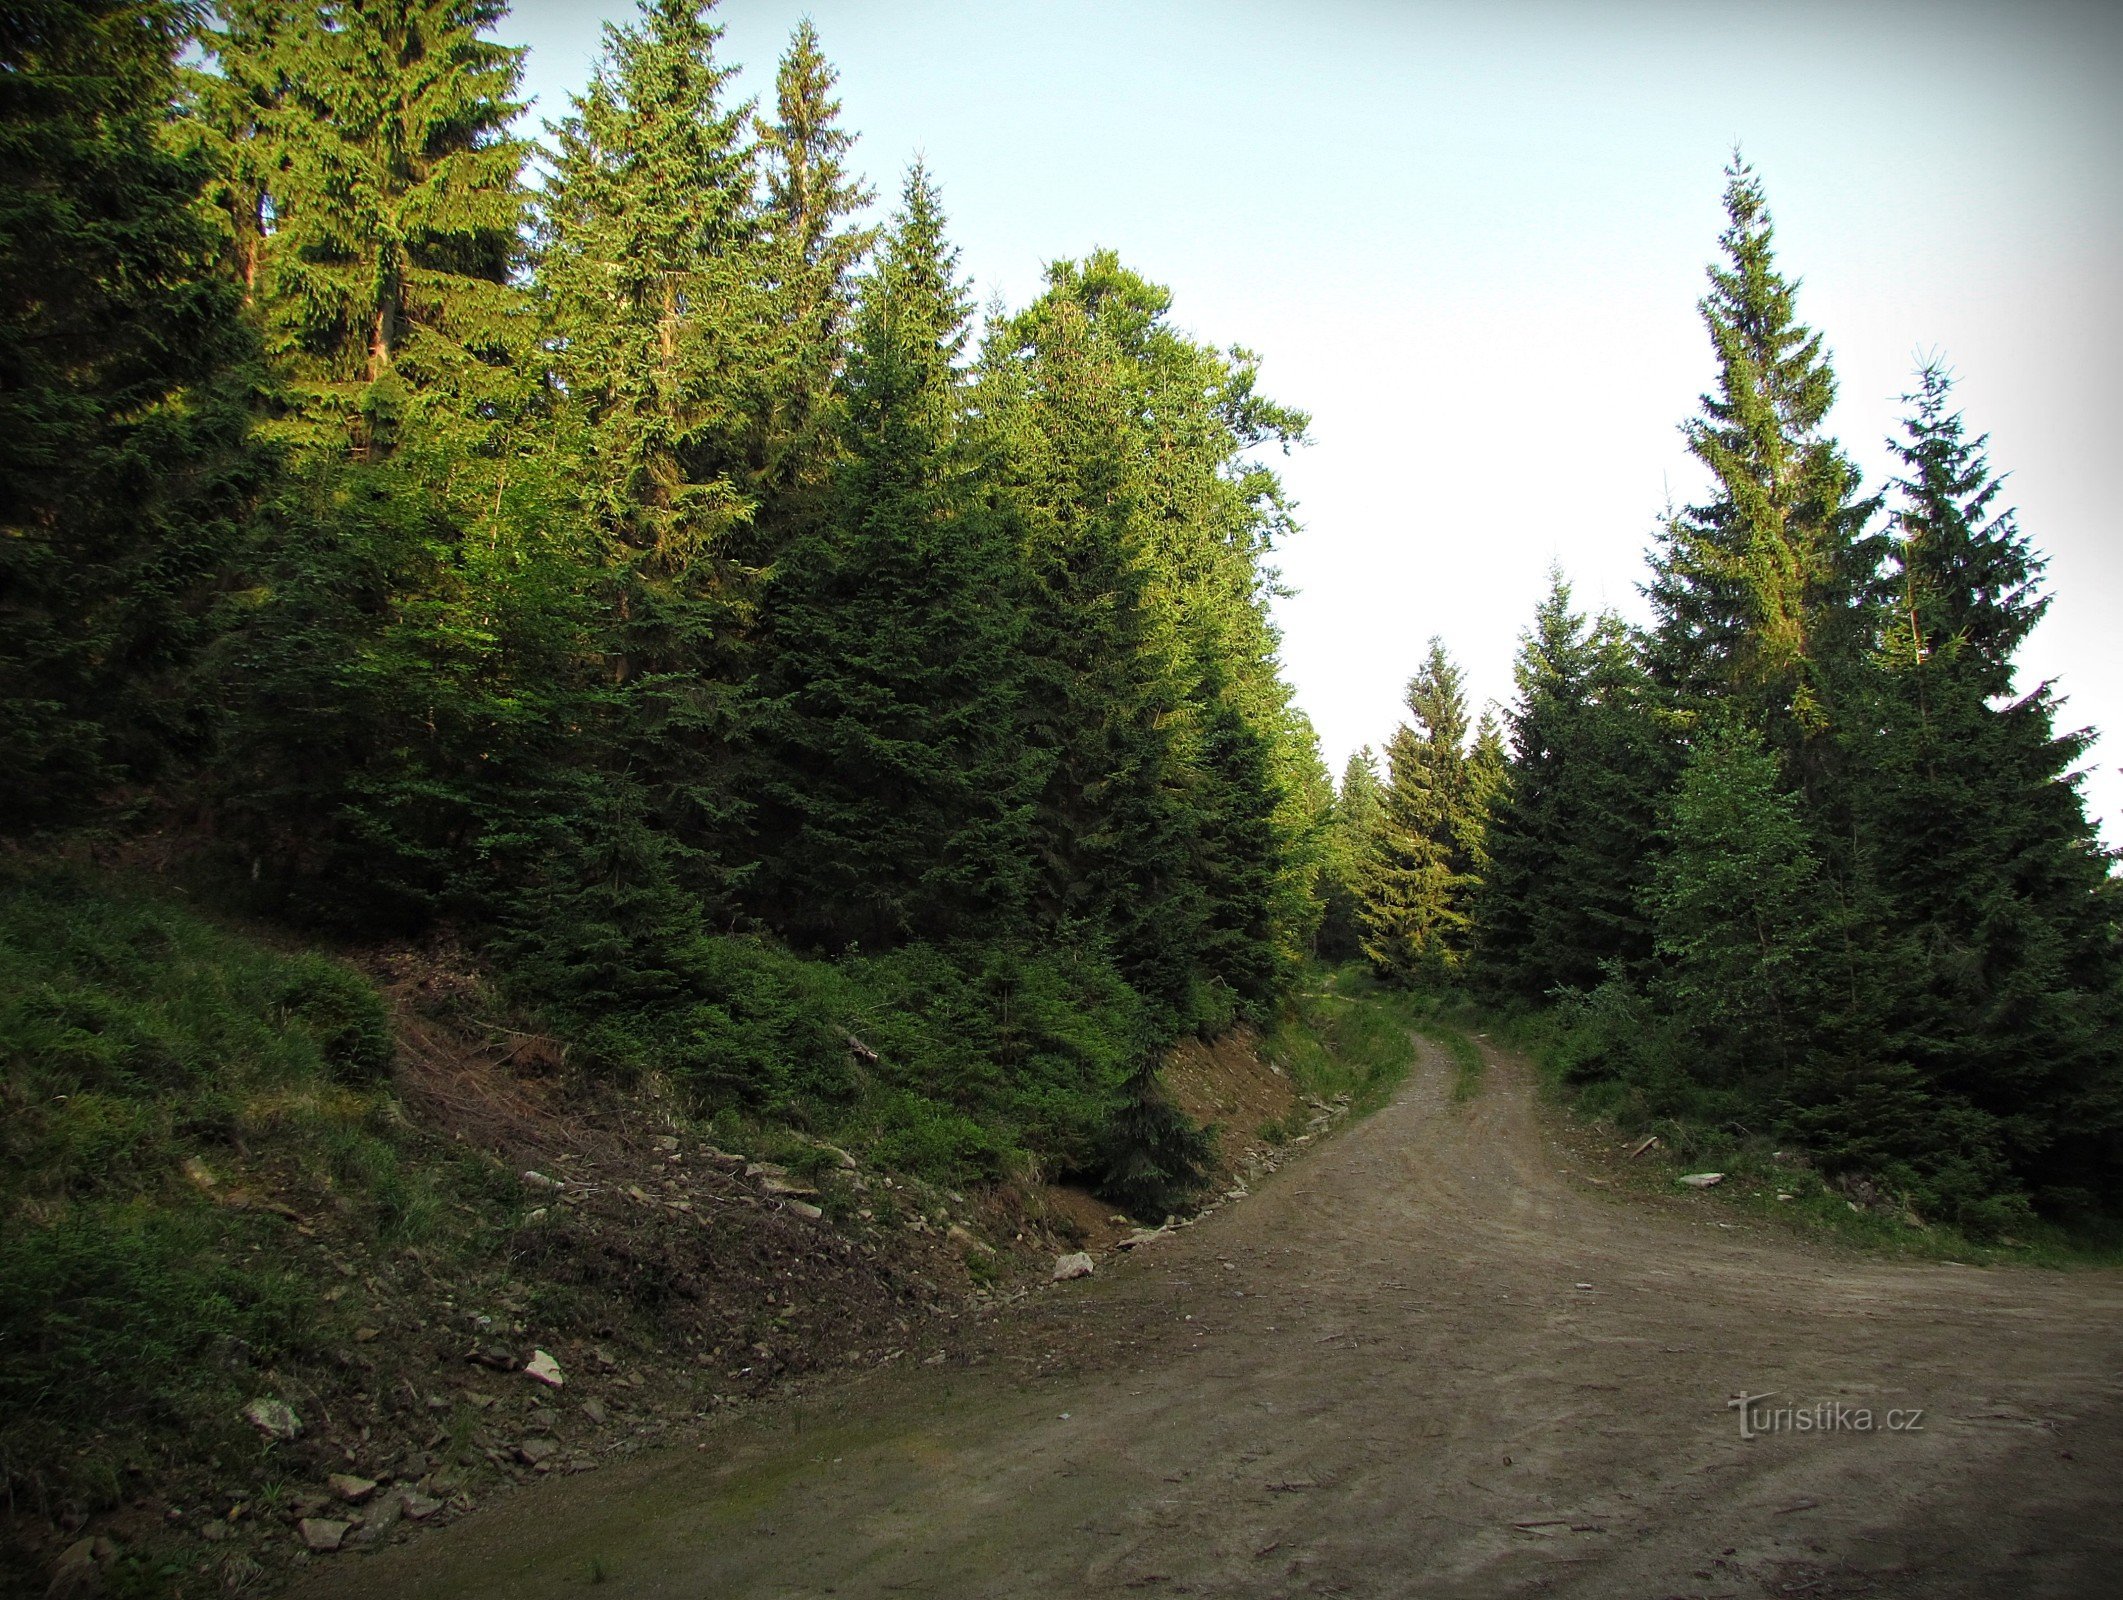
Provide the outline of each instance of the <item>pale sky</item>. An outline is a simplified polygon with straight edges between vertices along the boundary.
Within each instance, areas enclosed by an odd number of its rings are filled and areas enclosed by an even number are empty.
[[[2123,324],[2115,265],[2123,238],[2123,9],[2100,3],[1731,3],[1727,0],[1466,4],[872,0],[724,0],[725,50],[748,94],[766,94],[791,27],[809,13],[837,69],[857,165],[888,200],[917,152],[935,174],[977,295],[1020,306],[1039,292],[1043,263],[1105,245],[1175,293],[1174,321],[1202,338],[1261,351],[1266,392],[1313,414],[1313,444],[1281,464],[1304,528],[1279,554],[1293,597],[1278,603],[1286,669],[1336,771],[1357,744],[1384,742],[1429,635],[1442,634],[1480,700],[1508,698],[1514,642],[1558,561],[1585,602],[1642,618],[1643,553],[1663,505],[1701,492],[1677,432],[1713,373],[1695,306],[1720,225],[1721,170],[1735,141],[1762,174],[1803,318],[1825,333],[1842,388],[1831,426],[1875,482],[1919,360],[1936,352],[1961,376],[1958,397],[2049,566],[2053,611],[2023,653],[2023,682],[2057,679],[2069,724],[2116,730],[2093,753],[2087,792],[2112,841],[2123,832],[2123,633],[2109,620],[2123,589],[2123,528],[2107,480],[2123,462]],[[532,47],[527,86],[550,117],[586,79],[603,16],[632,16],[627,4],[523,0],[500,33]]]

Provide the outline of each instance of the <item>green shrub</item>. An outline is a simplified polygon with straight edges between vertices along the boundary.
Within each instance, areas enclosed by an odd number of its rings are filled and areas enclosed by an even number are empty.
[[[292,1021],[308,1032],[332,1077],[345,1084],[367,1084],[387,1079],[393,1062],[393,1047],[387,1011],[373,987],[343,965],[315,954],[292,957],[275,999]]]

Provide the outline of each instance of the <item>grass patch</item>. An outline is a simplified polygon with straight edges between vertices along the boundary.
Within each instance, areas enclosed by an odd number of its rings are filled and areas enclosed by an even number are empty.
[[[1444,1049],[1452,1057],[1455,1067],[1451,1096],[1456,1103],[1469,1102],[1479,1094],[1483,1082],[1484,1060],[1478,1045],[1468,1032],[1443,1020],[1434,1018],[1421,1025],[1421,1031]]]
[[[1269,1058],[1290,1076],[1301,1092],[1313,1100],[1328,1101],[1346,1097],[1354,1115],[1365,1115],[1384,1105],[1411,1071],[1417,1053],[1413,1030],[1421,1026],[1415,997],[1380,986],[1363,964],[1352,964],[1339,969],[1313,969],[1290,993],[1263,1041]]]
[[[105,875],[74,867],[11,862],[0,867],[0,1465],[32,1505],[68,1499],[92,1511],[118,1492],[97,1469],[108,1445],[189,1438],[228,1422],[260,1371],[313,1354],[344,1330],[321,1296],[318,1249],[285,1211],[385,1244],[461,1250],[482,1230],[451,1219],[455,1201],[492,1201],[461,1160],[413,1160],[388,1084],[392,1045],[385,1006],[364,978],[320,954],[277,952],[218,925],[174,899],[140,893]]]

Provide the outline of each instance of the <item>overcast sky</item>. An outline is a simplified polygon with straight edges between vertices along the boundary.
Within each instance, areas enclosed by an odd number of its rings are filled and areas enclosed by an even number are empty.
[[[1712,375],[1695,304],[1720,225],[1721,170],[1737,141],[1766,181],[1785,272],[1802,279],[1801,316],[1825,333],[1842,386],[1833,428],[1875,479],[1918,361],[1942,355],[2049,568],[2054,610],[2023,653],[2023,681],[2056,678],[2072,722],[2117,730],[2095,750],[2087,792],[2111,839],[2123,838],[2123,549],[2112,482],[2123,463],[2118,251],[2123,227],[2123,8],[2105,4],[1827,4],[1652,0],[1629,4],[1158,3],[724,0],[725,49],[749,93],[770,93],[775,60],[797,18],[811,15],[837,68],[858,164],[888,198],[917,152],[936,175],[978,294],[1019,306],[1038,292],[1043,263],[1105,244],[1176,293],[1175,320],[1201,337],[1261,351],[1266,391],[1313,414],[1313,443],[1283,465],[1305,529],[1280,554],[1294,596],[1278,605],[1288,673],[1335,769],[1357,744],[1383,742],[1429,635],[1442,634],[1480,699],[1509,697],[1509,660],[1554,561],[1588,602],[1641,618],[1642,554],[1663,506],[1702,489],[1676,431]],[[549,117],[586,78],[603,16],[632,16],[632,5],[523,0],[501,32],[532,47],[527,86]]]

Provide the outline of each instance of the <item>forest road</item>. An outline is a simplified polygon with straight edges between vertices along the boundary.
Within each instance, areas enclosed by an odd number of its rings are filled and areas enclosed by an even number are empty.
[[[367,1558],[340,1556],[301,1591],[308,1596],[560,1598],[599,1581],[621,1596],[1304,1596],[1996,1596],[2123,1596],[2123,1274],[1883,1263],[1739,1220],[1698,1196],[1622,1196],[1594,1184],[1573,1145],[1591,1140],[1537,1113],[1528,1068],[1491,1052],[1481,1093],[1456,1103],[1451,1062],[1430,1046],[1393,1104],[1290,1163],[1248,1199],[996,1319],[980,1363],[877,1376],[713,1432],[705,1449],[679,1448],[512,1494],[453,1528]],[[1744,1392],[1841,1426],[1743,1436],[1732,1396]]]

